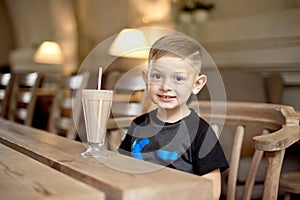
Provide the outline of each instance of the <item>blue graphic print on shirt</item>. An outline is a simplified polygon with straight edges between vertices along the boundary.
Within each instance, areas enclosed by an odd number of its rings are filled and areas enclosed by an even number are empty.
[[[174,161],[178,159],[178,153],[175,151],[174,151],[158,150],[158,157],[164,160],[170,160]]]
[[[150,142],[148,138],[144,138],[139,142],[138,143],[138,138],[136,138],[133,143],[132,146],[132,157],[142,160],[144,160],[144,159],[141,153],[142,149]]]
[[[144,138],[138,142],[138,138],[135,138],[135,139],[132,145],[132,157],[136,158],[137,159],[144,160],[144,158],[141,152],[144,148],[144,147],[150,143],[150,141],[148,138]],[[174,161],[178,159],[178,153],[175,151],[158,150],[157,153],[158,158],[165,160],[170,160]]]

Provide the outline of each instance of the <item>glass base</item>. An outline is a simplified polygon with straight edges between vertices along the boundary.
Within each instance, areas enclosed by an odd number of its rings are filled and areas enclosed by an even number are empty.
[[[88,158],[88,157],[101,158],[107,158],[109,156],[107,152],[104,149],[103,151],[102,145],[96,144],[89,144],[89,146],[87,150],[85,152],[81,153],[81,156]]]

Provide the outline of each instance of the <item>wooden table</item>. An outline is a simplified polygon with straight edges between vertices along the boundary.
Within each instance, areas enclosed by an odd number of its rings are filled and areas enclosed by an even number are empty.
[[[0,143],[1,158],[0,156],[0,199],[10,200],[19,199],[26,199],[30,200],[35,199],[49,199],[53,200],[68,199],[95,199],[104,200],[106,195],[102,192],[88,185],[63,174],[24,155]]]
[[[212,185],[210,181],[201,177],[165,167],[158,169],[158,165],[138,160],[115,153],[110,152],[110,156],[105,162],[92,158],[84,158],[80,156],[80,153],[86,150],[82,143],[67,139],[47,132],[0,119],[0,143],[7,145],[12,149],[16,150],[27,156],[32,158],[65,174],[87,184],[104,192],[107,199],[120,200],[118,199],[130,200],[141,199],[145,200],[160,199],[175,199],[179,200],[184,199],[190,200],[195,199],[203,199],[207,200],[212,198]],[[132,171],[142,171],[146,172],[136,173]],[[131,172],[125,172],[130,169]],[[117,170],[121,168],[125,170]]]

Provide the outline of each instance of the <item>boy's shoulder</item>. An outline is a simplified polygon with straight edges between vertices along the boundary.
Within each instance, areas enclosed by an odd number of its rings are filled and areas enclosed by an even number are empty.
[[[186,118],[185,122],[189,125],[195,125],[199,126],[203,128],[205,128],[209,126],[209,123],[204,119],[200,116],[198,114],[194,109],[190,108],[191,112],[191,114]]]
[[[143,123],[149,119],[150,112],[154,112],[152,111],[145,113],[140,115],[133,119],[133,122],[138,125]]]

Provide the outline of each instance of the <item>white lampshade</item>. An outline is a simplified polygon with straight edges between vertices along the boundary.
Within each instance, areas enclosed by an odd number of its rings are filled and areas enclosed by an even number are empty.
[[[109,54],[114,56],[132,58],[144,58],[144,59],[148,57],[149,50],[149,46],[145,37],[142,31],[135,29],[123,29],[118,35],[112,43],[109,49]]]
[[[39,47],[35,53],[33,57],[34,62],[48,64],[63,64],[64,62],[64,56],[62,50],[60,46],[57,42],[51,41],[44,41]]]

